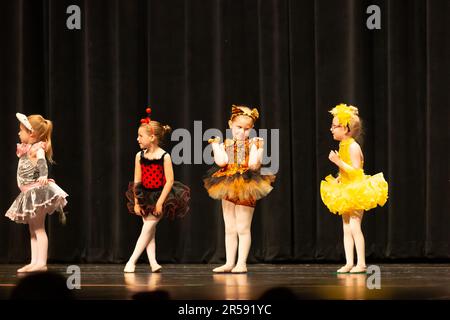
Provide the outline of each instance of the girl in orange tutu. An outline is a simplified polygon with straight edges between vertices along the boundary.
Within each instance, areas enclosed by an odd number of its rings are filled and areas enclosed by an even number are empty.
[[[251,234],[250,229],[256,201],[266,196],[272,189],[271,185],[276,177],[271,175],[261,175],[260,171],[263,154],[263,139],[258,137],[249,139],[250,132],[259,116],[257,109],[250,110],[247,106],[233,106],[229,125],[234,139],[227,139],[221,144],[219,138],[210,139],[214,155],[215,166],[209,171],[204,181],[204,185],[211,197],[222,201],[223,216],[225,225],[226,264],[216,268],[212,272],[221,273],[229,272],[236,273],[247,273],[246,263],[251,243]],[[238,258],[236,264],[236,254],[238,250]]]
[[[361,224],[363,216],[363,212],[374,208],[378,205],[382,206],[386,203],[388,195],[388,185],[381,172],[373,176],[365,175],[363,169],[364,158],[360,146],[355,140],[360,136],[362,128],[357,107],[341,104],[329,111],[333,116],[331,131],[335,140],[339,141],[339,151],[331,151],[328,158],[339,167],[339,173],[336,179],[329,174],[321,183],[320,190],[322,200],[331,212],[342,216],[344,237],[344,245],[346,260],[346,265],[337,270],[338,273],[366,273],[364,236],[361,230]],[[357,265],[354,267],[354,246],[356,246],[357,258]]]

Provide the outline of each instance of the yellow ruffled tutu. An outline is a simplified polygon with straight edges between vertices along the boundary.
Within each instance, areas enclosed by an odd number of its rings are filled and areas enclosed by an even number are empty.
[[[354,181],[348,183],[340,182],[331,175],[327,176],[324,181],[321,182],[320,189],[322,201],[332,213],[339,214],[349,213],[358,210],[364,210],[366,211],[375,208],[377,205],[382,206],[386,203],[388,196],[388,185],[384,178],[383,173],[379,173],[372,176],[363,174],[362,177]]]
[[[321,181],[320,190],[322,200],[329,210],[333,213],[341,215],[351,213],[355,211],[362,210],[367,211],[374,208],[378,205],[383,206],[386,202],[388,198],[388,184],[384,178],[383,173],[378,173],[372,176],[364,174],[363,169],[355,169],[349,172],[345,172],[341,171],[338,178],[334,178],[332,175],[328,175],[325,179]],[[340,143],[339,155],[343,161],[350,163],[350,159],[348,151],[348,147],[355,140],[349,139]]]

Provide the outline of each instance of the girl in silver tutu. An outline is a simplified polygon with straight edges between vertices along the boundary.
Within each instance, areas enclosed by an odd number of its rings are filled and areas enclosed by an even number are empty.
[[[48,238],[45,229],[45,221],[46,215],[59,211],[63,219],[65,218],[63,208],[67,204],[66,197],[68,196],[52,179],[48,179],[48,171],[47,160],[52,163],[52,152],[51,137],[53,125],[51,121],[45,119],[40,115],[34,115],[26,116],[17,112],[16,116],[20,122],[19,138],[21,143],[17,145],[17,149],[16,153],[19,159],[17,174],[17,178],[18,186],[21,192],[10,207],[5,216],[18,223],[23,223],[29,225],[31,247],[31,262],[16,271],[21,272],[26,272],[47,271],[47,266]]]

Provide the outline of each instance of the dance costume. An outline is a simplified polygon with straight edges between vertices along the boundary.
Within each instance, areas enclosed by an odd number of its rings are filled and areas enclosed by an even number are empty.
[[[321,181],[320,190],[322,200],[331,212],[339,215],[351,213],[358,210],[369,210],[374,208],[378,205],[382,206],[386,203],[388,196],[388,185],[384,178],[383,173],[378,173],[372,176],[364,174],[363,168],[355,169],[349,171],[339,170],[339,181],[329,174],[325,179]],[[349,152],[350,145],[354,142],[354,138],[349,138],[340,142],[339,147],[339,155],[342,161],[351,165],[350,151]],[[364,167],[362,162],[361,167]]]
[[[141,182],[135,183],[130,181],[126,195],[128,200],[127,205],[129,213],[136,214],[134,210],[135,202],[135,198],[146,216],[153,213],[157,202],[160,196],[166,182],[164,171],[164,156],[168,153],[166,152],[158,159],[149,159],[145,157],[144,151],[141,151],[140,156],[141,178]],[[186,215],[189,210],[190,188],[178,181],[174,181],[173,185],[163,204],[163,215],[173,219],[176,217],[180,218]]]
[[[275,175],[261,175],[260,170],[255,171],[248,168],[249,153],[252,143],[248,139],[242,141],[227,139],[224,143],[225,148],[228,158],[228,164],[221,168],[216,165],[208,171],[204,180],[204,186],[208,192],[209,196],[214,199],[222,199],[230,201],[237,205],[242,205],[251,207],[255,207],[256,201],[264,197],[271,192],[273,188],[271,184],[275,181]]]
[[[8,210],[5,216],[18,223],[26,223],[38,213],[52,214],[54,211],[58,211],[64,216],[63,209],[67,203],[66,197],[69,195],[64,191],[50,178],[47,185],[42,185],[37,181],[39,177],[47,175],[47,163],[45,159],[38,159],[37,163],[33,163],[29,155],[30,152],[36,152],[41,148],[45,150],[45,142],[39,142],[34,144],[17,144],[17,149],[16,153],[19,158],[17,173],[17,182],[21,192]]]

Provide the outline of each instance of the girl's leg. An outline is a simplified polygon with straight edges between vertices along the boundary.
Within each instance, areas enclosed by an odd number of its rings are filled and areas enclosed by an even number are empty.
[[[236,258],[237,244],[238,246],[237,239],[236,221],[235,212],[235,204],[231,202],[226,200],[222,200],[223,217],[224,221],[225,229],[225,241],[226,257],[226,261],[225,265],[213,269],[213,272],[223,273],[224,272],[230,272],[233,268],[235,264]]]
[[[159,219],[153,216],[148,216],[150,217],[143,218],[143,224],[142,228],[141,233],[138,239],[134,250],[131,256],[124,269],[124,272],[134,272],[136,263],[144,250],[145,250],[149,243],[153,232],[156,227],[156,225],[159,221]]]
[[[155,226],[152,230],[150,236],[150,240],[146,248],[146,250],[148,258],[151,268],[152,272],[158,272],[163,268],[157,263],[156,256],[156,242],[155,238],[156,232],[156,223]],[[154,216],[153,219],[155,218]]]
[[[346,214],[343,214],[342,217],[343,224],[344,242],[344,247],[346,259],[346,265],[345,265],[336,271],[339,273],[346,273],[350,271],[353,267],[354,263],[354,240],[352,234],[350,222],[350,215]]]
[[[365,251],[365,242],[363,234],[361,229],[361,225],[363,216],[363,211],[359,211],[351,215],[350,220],[350,225],[353,238],[355,243],[357,255],[357,265],[349,272],[355,273],[362,272],[366,272]]]
[[[239,240],[238,259],[236,267],[231,271],[234,273],[242,273],[247,271],[246,263],[251,244],[251,226],[254,208],[249,206],[237,205],[235,210],[236,212],[236,219],[237,231]]]
[[[47,213],[43,211],[37,213],[35,217],[29,221],[30,227],[34,229],[34,232],[36,236],[36,246],[37,250],[36,262],[32,267],[30,267],[28,271],[32,272],[41,271],[46,271],[47,269],[48,242],[48,239],[45,228],[45,221]]]
[[[17,270],[17,272],[21,273],[22,272],[26,272],[33,266],[37,263],[37,259],[38,251],[36,234],[33,227],[31,223],[28,224],[30,234],[30,238],[31,256],[31,262],[23,267]]]

